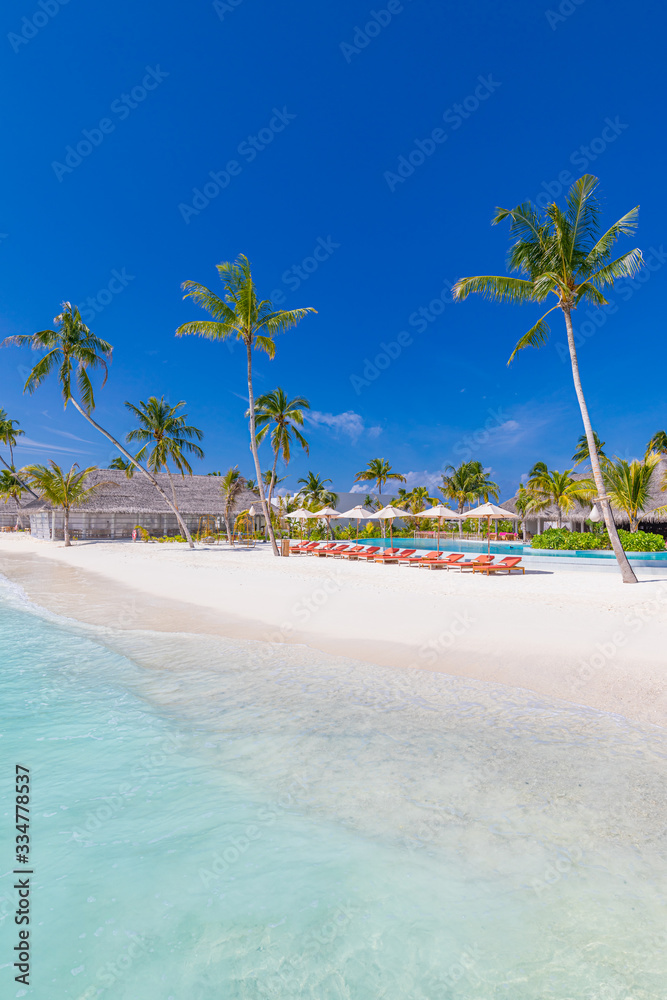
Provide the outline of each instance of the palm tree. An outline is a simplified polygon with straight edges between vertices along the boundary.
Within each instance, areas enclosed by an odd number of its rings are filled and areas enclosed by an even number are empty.
[[[109,469],[125,471],[127,478],[132,478],[135,471],[135,465],[119,456],[116,456],[110,463],[108,467]]]
[[[71,509],[82,505],[104,486],[116,487],[116,483],[109,481],[101,481],[87,488],[86,482],[92,472],[97,471],[94,465],[79,471],[76,463],[66,472],[51,459],[48,467],[38,464],[29,466],[24,470],[30,480],[39,490],[43,498],[47,500],[55,507],[62,509],[64,517],[64,543],[66,548],[71,545],[69,530],[69,520]]]
[[[526,514],[530,508],[531,500],[531,494],[521,482],[515,501],[515,505],[520,518],[523,540],[526,541],[526,535],[525,518]]]
[[[394,480],[402,482],[406,482],[406,477],[401,474],[392,472],[392,468],[384,458],[377,458],[369,461],[366,469],[357,473],[354,482],[371,481],[376,482],[378,490],[378,499],[382,507],[382,487],[386,484],[388,480]],[[381,522],[382,532],[383,539],[386,534],[386,528],[384,520]]]
[[[625,512],[628,516],[631,532],[637,532],[642,514],[651,501],[651,487],[654,474],[660,459],[657,454],[650,454],[643,462],[635,461],[629,462],[616,458],[604,466],[603,473],[605,487],[614,507]]]
[[[656,432],[648,443],[645,455],[645,459],[652,453],[656,453],[659,457],[667,456],[667,434],[664,430]]]
[[[563,513],[570,513],[575,507],[576,503],[584,503],[595,494],[595,484],[590,480],[583,479],[575,480],[571,475],[572,469],[561,472],[547,469],[541,472],[528,481],[528,496],[527,509],[537,512],[543,511],[555,504],[557,511],[557,526],[561,529]]]
[[[192,281],[183,282],[184,298],[191,298],[205,309],[213,319],[185,323],[176,330],[176,336],[193,334],[217,341],[224,340],[233,335],[246,346],[250,441],[259,492],[274,555],[279,556],[261,476],[256,437],[255,404],[252,374],[252,349],[263,350],[272,360],[275,355],[275,336],[297,325],[307,314],[316,310],[310,307],[277,311],[269,300],[258,300],[249,260],[241,254],[235,262],[224,262],[216,266],[224,287],[224,296],[220,297],[205,286]]]
[[[104,374],[102,386],[106,383],[113,347],[92,333],[82,320],[78,308],[65,301],[62,305],[63,312],[54,318],[57,330],[44,330],[31,335],[17,335],[5,339],[0,346],[29,346],[36,350],[43,350],[47,352],[32,369],[25,383],[24,392],[32,394],[52,372],[58,371],[65,408],[70,402],[91,426],[106,437],[155,487],[184,528],[180,514],[158,482],[113,436],[93,419],[91,414],[95,407],[93,388],[88,371],[101,370]],[[74,378],[81,400],[81,404],[75,397],[72,384]]]
[[[233,544],[232,534],[230,524],[230,520],[232,513],[244,491],[244,483],[240,473],[237,467],[230,467],[226,473],[221,476],[220,491],[224,501],[224,514],[228,543]]]
[[[325,506],[335,506],[338,501],[338,494],[326,489],[326,484],[331,483],[332,479],[322,479],[319,474],[314,474],[312,471],[307,473],[307,477],[297,480],[298,484],[303,484],[303,488],[299,491],[299,495],[302,499],[304,504],[309,504],[311,508],[320,509]],[[327,521],[330,536],[333,540],[334,535],[329,521]]]
[[[22,527],[21,506],[21,498],[26,488],[24,484],[18,477],[16,473],[5,469],[0,472],[0,497],[6,505],[11,499],[16,503],[17,509],[17,518],[16,527]]]
[[[186,472],[192,477],[192,469],[185,456],[191,454],[200,459],[204,457],[204,452],[192,439],[199,441],[203,439],[203,433],[200,429],[186,424],[187,415],[177,413],[186,404],[183,400],[172,406],[163,398],[152,396],[146,402],[140,401],[138,406],[126,401],[125,405],[138,420],[141,426],[127,433],[127,442],[137,441],[143,444],[135,458],[141,462],[147,458],[147,467],[156,475],[164,470],[168,477],[171,488],[173,503],[182,530],[191,548],[195,548],[190,533],[185,522],[179,514],[173,478],[169,465],[170,460],[184,478]]]
[[[10,470],[14,470],[14,466],[13,449],[16,444],[17,438],[24,435],[25,432],[19,428],[19,421],[9,418],[5,410],[0,408],[0,442],[9,448],[10,454],[10,466],[2,459],[4,465]]]
[[[577,444],[577,448],[572,458],[576,466],[585,461],[590,461],[590,454],[587,436],[584,434],[579,437]],[[596,432],[593,430],[593,437],[598,458],[603,462],[607,461],[607,457],[603,450],[605,443],[600,440]]]
[[[456,501],[459,515],[463,513],[466,504],[470,504],[483,498],[486,502],[491,495],[497,500],[499,495],[499,487],[495,482],[491,481],[484,469],[481,462],[474,460],[468,462],[464,462],[457,468],[451,465],[447,466],[442,477],[442,485],[439,489],[446,498]],[[462,534],[462,523],[460,519],[458,525],[460,534]]]
[[[481,293],[494,300],[516,304],[530,302],[543,303],[551,292],[556,296],[556,304],[536,322],[518,342],[508,363],[526,346],[541,347],[545,342],[550,331],[545,318],[556,309],[560,309],[564,317],[575,389],[587,438],[593,475],[610,539],[625,583],[637,583],[636,578],[621,544],[604,487],[602,472],[580,376],[571,313],[581,304],[606,305],[602,289],[613,284],[615,279],[634,276],[643,264],[642,252],[636,248],[611,261],[612,247],[620,236],[632,234],[637,225],[638,207],[633,208],[599,236],[599,203],[594,195],[599,181],[593,175],[584,175],[571,186],[566,198],[566,210],[562,211],[555,203],[549,204],[542,218],[529,201],[511,209],[498,209],[493,224],[510,219],[510,236],[517,238],[509,253],[509,266],[512,271],[525,274],[526,278],[485,275],[458,279],[453,289],[454,298],[462,300],[472,293]]]
[[[338,501],[338,494],[326,489],[326,484],[332,483],[332,479],[324,479],[318,474],[311,472],[308,473],[306,478],[301,478],[297,480],[298,484],[303,484],[303,488],[299,491],[299,495],[303,498],[304,502],[312,505],[331,506],[335,505]]]
[[[274,488],[277,484],[276,469],[279,453],[286,465],[290,462],[292,439],[295,438],[307,454],[309,453],[308,443],[298,428],[304,424],[304,410],[310,409],[309,401],[301,395],[289,400],[282,388],[278,387],[271,392],[259,396],[255,403],[255,416],[256,442],[259,447],[273,425],[270,438],[274,456],[272,471],[269,480],[268,502],[270,504]],[[250,417],[249,410],[245,416]]]

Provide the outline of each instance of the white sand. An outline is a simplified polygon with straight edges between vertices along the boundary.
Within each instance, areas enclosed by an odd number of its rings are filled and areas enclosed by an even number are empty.
[[[434,670],[526,688],[543,695],[626,715],[632,719],[664,726],[667,717],[665,692],[667,620],[667,579],[662,571],[634,586],[623,585],[616,573],[566,570],[494,577],[298,556],[276,560],[266,545],[249,550],[209,547],[192,552],[183,544],[79,543],[66,550],[62,543],[39,542],[21,534],[0,534],[0,570],[26,587],[30,598],[77,617],[76,607],[67,604],[70,587],[62,573],[84,573],[86,604],[99,610],[107,604],[107,621],[129,628],[161,627],[155,617],[156,599],[188,603],[188,608],[163,614],[173,620],[163,627],[207,631],[279,642],[295,642],[377,663]],[[57,581],[38,586],[33,568],[32,585],[21,574],[22,555],[38,558],[44,580]],[[127,607],[137,608],[132,593],[151,599],[150,609],[128,615]]]

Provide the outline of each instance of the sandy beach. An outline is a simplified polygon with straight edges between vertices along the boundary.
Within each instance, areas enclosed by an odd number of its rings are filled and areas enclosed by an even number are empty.
[[[191,632],[298,644],[383,665],[438,671],[523,688],[545,696],[624,715],[633,720],[664,726],[667,704],[664,681],[667,614],[667,580],[644,580],[636,587],[623,586],[615,574],[561,570],[494,578],[298,556],[276,560],[266,545],[247,550],[213,546],[192,551],[179,544],[79,543],[71,547],[5,534],[0,539],[0,571],[24,589],[31,601],[82,621],[128,629]]]

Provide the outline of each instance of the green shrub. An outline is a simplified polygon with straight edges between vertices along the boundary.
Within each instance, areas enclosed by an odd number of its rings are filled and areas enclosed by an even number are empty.
[[[552,528],[533,538],[532,547],[538,549],[567,550],[593,550],[610,548],[609,537],[588,533],[572,532],[564,528]]]
[[[572,532],[564,528],[547,529],[542,535],[534,537],[531,544],[534,549],[569,550],[577,551],[611,549],[611,545],[606,529],[603,534]],[[625,550],[629,552],[640,552],[665,551],[665,541],[662,536],[639,531],[634,533],[619,529],[619,537]]]
[[[662,535],[639,531],[632,533],[619,528],[618,532],[621,542],[625,550],[630,552],[635,551],[640,552],[665,551],[665,540]]]

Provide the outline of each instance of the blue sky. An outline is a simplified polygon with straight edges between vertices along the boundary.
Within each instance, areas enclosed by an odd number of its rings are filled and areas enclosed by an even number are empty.
[[[3,273],[0,336],[49,327],[63,298],[79,303],[93,330],[115,346],[110,380],[98,397],[97,419],[119,436],[132,427],[122,403],[155,394],[186,401],[189,420],[205,431],[203,472],[235,465],[253,474],[244,418],[245,370],[242,349],[173,335],[178,324],[204,315],[181,297],[180,282],[190,278],[217,287],[216,263],[247,254],[261,292],[287,307],[314,306],[319,312],[279,339],[275,361],[256,355],[256,391],[281,387],[311,400],[310,456],[295,453],[285,487],[312,468],[346,491],[370,458],[383,456],[413,484],[434,484],[442,467],[473,456],[492,469],[506,497],[536,459],[565,469],[582,430],[558,319],[549,345],[505,365],[516,340],[538,316],[533,307],[498,306],[475,299],[453,305],[448,288],[462,274],[504,273],[507,228],[489,226],[494,207],[559,193],[564,183],[586,171],[599,175],[606,221],[641,203],[637,243],[651,262],[641,281],[625,282],[611,296],[616,309],[598,326],[580,314],[580,364],[594,424],[610,451],[625,457],[641,454],[650,435],[667,424],[662,363],[665,244],[664,4],[644,2],[629,8],[617,0],[563,0],[551,7],[527,0],[430,3],[425,0],[277,4],[264,0],[145,4],[8,0],[2,11],[5,148],[0,246]],[[64,414],[55,384],[29,398],[20,391],[31,352],[5,348],[0,355],[0,405],[20,421],[30,442],[17,459],[107,464],[113,454],[74,411]]]

